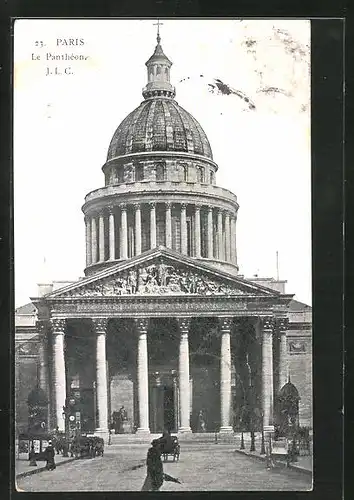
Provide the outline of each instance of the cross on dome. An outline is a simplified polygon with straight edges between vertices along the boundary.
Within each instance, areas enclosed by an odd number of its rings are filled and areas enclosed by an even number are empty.
[[[163,23],[162,24],[158,18],[157,23],[152,24],[155,26],[157,26],[157,40],[158,44],[160,43],[161,39],[160,35],[160,31],[159,29],[161,25],[162,27]]]

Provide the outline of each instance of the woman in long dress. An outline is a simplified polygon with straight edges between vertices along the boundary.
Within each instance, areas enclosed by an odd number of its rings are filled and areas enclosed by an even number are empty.
[[[159,440],[152,440],[152,447],[148,450],[146,463],[147,467],[147,475],[141,491],[158,491],[161,487],[163,483],[164,479],[163,465],[161,458],[161,453],[159,447]]]

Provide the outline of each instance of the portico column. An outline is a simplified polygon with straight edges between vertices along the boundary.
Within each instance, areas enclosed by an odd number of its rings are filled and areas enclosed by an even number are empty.
[[[150,248],[152,249],[156,247],[156,203],[150,203]]]
[[[208,216],[207,221],[208,227],[207,231],[208,243],[208,258],[213,258],[213,214],[212,210],[213,210],[210,206],[208,209]]]
[[[228,263],[229,262],[231,261],[231,257],[230,238],[230,229],[231,231],[230,224],[230,216],[229,212],[226,212],[225,217],[225,259]]]
[[[147,337],[148,319],[135,319],[138,336],[137,368],[138,401],[139,415],[139,426],[137,430],[137,434],[150,434],[149,423],[149,403],[148,380],[148,362]]]
[[[114,207],[110,207],[109,210],[109,260],[114,260],[115,258],[115,216],[113,208]]]
[[[42,390],[48,395],[48,373],[47,338],[47,330],[45,322],[39,320],[36,324],[36,329],[39,334],[39,342],[40,340],[39,349],[39,385]]]
[[[196,204],[195,209],[195,247],[196,257],[199,258],[201,257],[201,236],[200,215],[200,206]]]
[[[221,318],[221,347],[220,370],[220,388],[221,410],[221,420],[220,433],[229,433],[234,431],[230,424],[231,396],[231,344],[230,337],[232,318]]]
[[[186,204],[181,204],[181,250],[182,254],[186,255],[187,253],[187,232],[186,211]]]
[[[96,335],[96,397],[97,403],[98,425],[95,432],[108,433],[108,396],[106,358],[106,329],[108,320],[105,318],[95,319],[92,320]]]
[[[218,212],[217,226],[217,230],[218,236],[217,234],[218,246],[218,257],[219,261],[224,259],[223,242],[223,223],[222,225],[223,219],[223,214],[221,209],[219,209]]]
[[[167,202],[165,206],[166,212],[166,228],[165,226],[166,234],[166,247],[168,248],[172,248],[172,217],[171,212],[172,206],[171,202]]]
[[[180,412],[180,426],[178,431],[182,433],[187,433],[191,432],[190,423],[190,387],[189,364],[189,343],[188,336],[190,321],[188,318],[178,318],[177,321],[179,326],[180,334],[179,359],[179,390]]]
[[[55,416],[56,424],[61,432],[65,432],[65,424],[63,416],[63,408],[66,402],[66,376],[64,352],[64,335],[66,323],[65,319],[51,319],[52,334],[53,342],[53,383],[55,407]]]
[[[231,221],[231,246],[232,258],[232,262],[235,264],[237,264],[237,252],[236,233],[236,216],[232,216]]]
[[[288,379],[288,363],[287,340],[287,336],[288,318],[282,318],[278,321],[279,341],[279,384],[278,391],[287,383]]]
[[[93,214],[91,218],[91,234],[92,254],[92,264],[96,263],[98,255],[97,254],[97,223],[95,215]]]
[[[92,258],[92,253],[91,232],[91,222],[89,217],[85,215],[85,229],[86,249],[86,266],[87,268],[90,264],[91,266]]]
[[[121,206],[120,204],[121,214],[121,249],[122,253],[121,258],[123,259],[127,259],[128,251],[128,239],[127,218],[127,208],[126,204],[122,204]]]
[[[262,395],[263,417],[263,423],[264,427],[273,425],[273,317],[264,317],[262,320],[262,383]]]
[[[104,215],[102,211],[99,215],[99,261],[102,262],[105,260],[105,256],[104,237]]]
[[[136,204],[135,207],[135,255],[140,255],[141,253],[141,208],[140,204]]]

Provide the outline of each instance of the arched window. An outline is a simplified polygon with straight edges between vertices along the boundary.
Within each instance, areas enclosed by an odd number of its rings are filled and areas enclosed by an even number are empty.
[[[188,180],[188,166],[183,164],[179,165],[179,178],[180,182],[187,182]]]
[[[197,178],[197,182],[200,183],[201,183],[201,167],[198,166],[196,170]]]
[[[200,183],[204,183],[205,181],[205,171],[204,167],[199,166],[198,168],[197,166],[197,182]]]
[[[156,180],[159,181],[164,181],[165,179],[165,164],[164,162],[160,162],[156,164]]]
[[[214,184],[214,182],[215,176],[213,171],[211,169],[210,172],[210,184]]]

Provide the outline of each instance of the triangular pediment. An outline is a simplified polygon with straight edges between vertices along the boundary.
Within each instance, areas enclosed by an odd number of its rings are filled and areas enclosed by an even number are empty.
[[[144,253],[139,256],[115,265],[94,275],[50,294],[46,298],[89,297],[150,296],[158,296],[165,295],[178,296],[185,295],[214,296],[279,296],[279,292],[255,284],[233,275],[217,269],[212,266],[163,248],[159,248]]]

